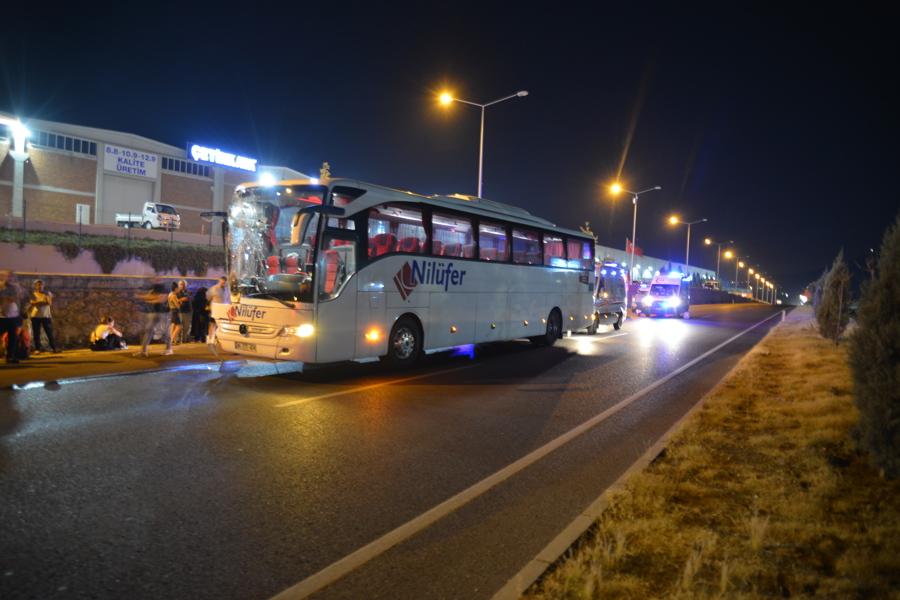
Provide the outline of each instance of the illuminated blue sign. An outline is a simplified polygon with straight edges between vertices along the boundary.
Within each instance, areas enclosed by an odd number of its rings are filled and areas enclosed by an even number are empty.
[[[212,149],[194,144],[189,146],[188,151],[189,156],[195,161],[210,163],[227,167],[253,172],[257,171],[257,164],[258,160],[239,156],[222,151],[218,149]]]

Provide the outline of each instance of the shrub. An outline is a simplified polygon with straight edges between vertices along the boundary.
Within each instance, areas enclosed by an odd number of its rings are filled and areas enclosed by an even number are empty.
[[[875,274],[872,280],[864,284],[857,320],[857,328],[850,340],[848,359],[853,380],[854,400],[860,412],[859,420],[854,436],[860,447],[872,454],[874,464],[892,478],[900,477],[900,214],[887,231],[880,250]]]
[[[816,317],[819,328],[819,333],[825,338],[838,343],[849,322],[850,282],[849,266],[845,263],[842,249],[825,276],[821,288],[821,297],[816,312]]]
[[[94,260],[105,274],[111,274],[119,263],[134,257],[152,265],[157,271],[162,272],[177,269],[182,276],[188,276],[191,271],[198,277],[204,277],[210,268],[225,268],[225,253],[221,247],[212,247],[138,239],[129,240],[113,236],[84,235],[80,236],[74,233],[57,233],[38,231],[29,231],[26,240],[28,245],[46,245],[55,246],[64,257],[71,261],[77,258],[84,249],[90,251]],[[21,232],[6,229],[0,229],[0,241],[23,244]]]

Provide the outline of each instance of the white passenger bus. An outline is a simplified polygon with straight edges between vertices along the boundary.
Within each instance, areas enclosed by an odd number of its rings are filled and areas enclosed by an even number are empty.
[[[411,365],[424,353],[487,342],[526,338],[538,345],[552,345],[564,331],[586,329],[592,324],[593,238],[577,231],[562,229],[519,208],[469,196],[423,196],[345,179],[281,181],[271,185],[249,184],[238,187],[227,215],[231,305],[212,305],[222,349],[241,354],[309,363],[379,358],[398,368]]]

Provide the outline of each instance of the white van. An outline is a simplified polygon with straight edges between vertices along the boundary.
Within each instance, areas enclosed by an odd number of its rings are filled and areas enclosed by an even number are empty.
[[[648,316],[657,315],[662,316],[671,315],[683,318],[685,313],[689,312],[690,302],[690,287],[691,279],[678,272],[673,272],[666,275],[658,275],[652,279],[647,295],[642,300],[642,312]]]
[[[588,329],[588,333],[596,333],[599,324],[612,324],[615,330],[619,330],[624,322],[626,315],[627,291],[624,277],[625,272],[616,262],[606,261],[597,265],[595,271],[595,279],[596,283],[593,300],[594,314],[592,322]]]

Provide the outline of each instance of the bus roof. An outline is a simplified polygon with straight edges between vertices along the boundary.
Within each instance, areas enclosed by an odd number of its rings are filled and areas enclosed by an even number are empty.
[[[582,232],[558,227],[548,220],[535,216],[523,209],[487,199],[462,194],[425,196],[411,192],[389,188],[352,179],[338,178],[328,178],[324,179],[304,179],[275,181],[267,185],[321,185],[333,189],[337,187],[354,188],[376,193],[367,198],[364,195],[354,202],[354,207],[364,208],[370,205],[375,205],[388,201],[415,201],[434,206],[440,206],[488,217],[502,218],[509,221],[527,225],[556,229],[566,233],[589,237]],[[260,182],[241,184],[240,188],[264,187]]]

